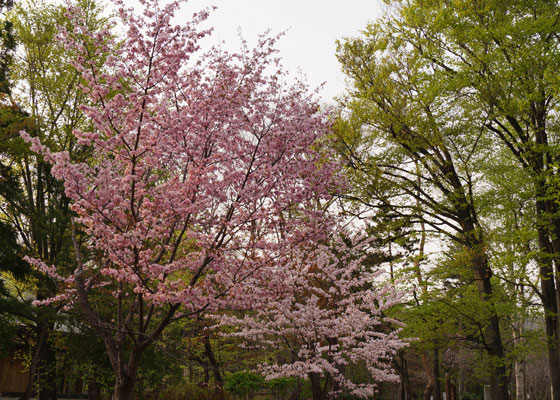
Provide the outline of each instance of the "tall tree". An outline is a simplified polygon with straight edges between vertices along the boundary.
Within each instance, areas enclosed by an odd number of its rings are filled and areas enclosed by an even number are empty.
[[[12,83],[9,78],[12,63],[13,55],[16,45],[13,30],[13,23],[5,18],[5,13],[13,7],[13,2],[10,0],[2,0],[0,3],[0,13],[2,13],[2,25],[0,28],[0,41],[1,45],[0,50],[0,92],[4,97],[11,94],[11,89]]]
[[[485,220],[490,246],[491,259],[497,275],[503,282],[504,298],[501,306],[504,310],[504,324],[511,346],[514,363],[513,374],[517,399],[527,398],[526,365],[528,358],[528,349],[532,347],[535,353],[540,346],[536,346],[535,339],[541,331],[539,320],[543,318],[542,307],[537,306],[542,300],[542,293],[535,277],[539,277],[539,267],[534,261],[535,255],[539,253],[538,237],[535,227],[535,214],[534,183],[532,177],[525,171],[519,170],[517,162],[509,149],[496,147],[492,158],[487,160],[484,169],[488,188],[480,198],[481,214]],[[546,343],[546,339],[542,337],[542,342]]]
[[[83,93],[87,93],[92,104],[80,106],[93,128],[73,131],[79,145],[92,147],[94,157],[84,162],[73,162],[68,152],[51,152],[40,140],[22,132],[23,137],[52,165],[53,174],[64,182],[66,195],[73,201],[72,209],[76,214],[73,236],[77,267],[68,276],[57,264],[27,259],[67,287],[60,294],[42,304],[64,300],[68,306],[74,306],[102,339],[116,377],[114,399],[130,400],[142,355],[173,320],[236,305],[249,306],[266,280],[268,270],[275,270],[287,247],[304,240],[318,240],[324,236],[321,213],[313,210],[318,201],[327,199],[336,182],[335,166],[310,149],[327,130],[327,120],[301,83],[290,86],[281,81],[284,74],[274,56],[274,38],[261,38],[256,49],[233,55],[214,49],[200,57],[198,41],[209,33],[195,27],[209,15],[205,10],[180,27],[171,23],[180,3],[161,5],[145,1],[143,15],[135,15],[120,2],[119,17],[127,36],[118,42],[109,31],[93,32],[84,23],[84,11],[74,7],[68,11],[74,27],[61,33],[61,41],[76,54],[71,63],[81,73]],[[99,52],[111,53],[102,66],[86,44],[100,42]],[[98,300],[110,306],[98,312]]]
[[[404,41],[420,55],[428,68],[439,72],[445,90],[464,93],[470,99],[464,108],[480,115],[485,119],[485,133],[491,135],[515,156],[519,168],[524,170],[534,181],[533,197],[535,201],[536,229],[540,251],[536,259],[539,265],[542,297],[549,350],[549,365],[552,382],[552,398],[560,400],[560,341],[558,312],[559,306],[558,286],[559,282],[560,222],[558,206],[558,181],[557,170],[558,158],[557,95],[559,84],[560,51],[558,29],[560,10],[558,2],[546,0],[532,1],[519,0],[503,1],[486,0],[477,2],[436,0],[438,1],[392,1],[397,10],[392,21],[394,35]]]
[[[344,104],[347,115],[343,115],[338,124],[335,144],[349,169],[349,176],[353,179],[355,192],[350,198],[374,209],[385,209],[396,215],[449,239],[459,247],[473,275],[472,283],[476,286],[480,299],[486,303],[490,311],[484,329],[484,343],[489,356],[494,359],[491,378],[494,399],[508,399],[508,383],[500,324],[493,297],[492,271],[488,259],[487,242],[478,212],[475,196],[479,161],[488,155],[489,143],[481,137],[485,120],[465,106],[469,93],[448,90],[438,68],[433,69],[423,57],[422,52],[409,45],[404,35],[399,35],[389,16],[387,22],[369,25],[362,38],[348,39],[339,45],[338,57],[353,86]]]
[[[76,153],[75,143],[69,135],[70,131],[84,123],[84,119],[76,107],[84,101],[84,96],[77,90],[78,74],[68,66],[68,53],[59,41],[55,41],[56,26],[64,23],[64,7],[37,2],[32,4],[19,4],[3,17],[3,23],[10,26],[20,49],[13,57],[13,62],[1,65],[10,67],[10,73],[2,75],[11,79],[8,86],[13,85],[19,88],[15,92],[7,91],[0,111],[2,118],[0,137],[0,146],[2,178],[0,185],[0,222],[2,226],[3,254],[1,268],[9,271],[21,282],[31,279],[36,282],[34,294],[39,299],[45,299],[55,294],[55,282],[47,275],[30,271],[29,266],[22,258],[26,255],[36,257],[46,261],[67,265],[71,247],[69,231],[69,201],[64,194],[64,187],[52,177],[49,165],[31,153],[17,133],[24,128],[32,135],[40,138],[54,150],[69,150],[72,157],[82,157],[81,151]],[[2,300],[2,311],[22,324],[30,327],[33,335],[29,379],[24,398],[30,398],[36,378],[41,375],[39,398],[52,398],[57,394],[54,386],[55,358],[49,337],[57,310],[55,307],[40,309],[31,306],[27,293],[11,292]],[[82,5],[90,11],[86,22],[93,30],[101,25],[98,8],[91,1],[82,1]]]

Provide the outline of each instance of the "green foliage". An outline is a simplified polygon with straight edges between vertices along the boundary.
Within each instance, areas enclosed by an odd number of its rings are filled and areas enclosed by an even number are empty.
[[[558,2],[514,0],[453,1],[449,0],[388,1],[391,11],[375,23],[370,24],[359,37],[346,39],[338,43],[337,55],[352,85],[347,96],[340,99],[342,108],[334,125],[333,145],[343,161],[352,184],[350,198],[367,206],[372,214],[382,211],[409,223],[409,237],[419,230],[442,248],[440,255],[425,259],[422,254],[410,260],[404,270],[418,279],[406,283],[415,289],[413,301],[398,310],[400,319],[406,321],[405,334],[418,338],[411,346],[421,352],[434,348],[467,349],[475,358],[477,370],[471,373],[483,377],[493,368],[528,360],[528,352],[542,348],[542,302],[555,303],[555,294],[540,287],[538,280],[549,278],[558,259],[558,227],[560,222],[558,165],[560,139],[557,119],[560,58],[560,39],[558,35]],[[493,315],[499,318],[502,347],[507,354],[500,360],[483,352],[490,329],[499,332],[491,321]],[[477,260],[489,267],[483,274],[477,267]]]
[[[353,85],[349,96],[340,100],[345,109],[335,118],[331,144],[342,161],[352,187],[343,210],[352,216],[374,215],[365,231],[377,238],[374,244],[379,250],[368,259],[368,267],[390,262],[400,269],[395,275],[423,278],[423,283],[410,279],[405,283],[416,290],[409,303],[392,311],[397,318],[406,321],[402,334],[412,339],[411,348],[418,353],[435,349],[467,350],[473,355],[471,377],[483,378],[493,366],[547,354],[541,325],[534,322],[542,319],[534,261],[556,257],[537,246],[537,227],[547,226],[559,213],[552,208],[537,217],[534,204],[541,198],[560,205],[558,94],[560,88],[557,2],[514,0],[386,1],[396,6],[394,14],[367,27],[362,36],[339,42],[338,56]],[[89,150],[76,145],[70,133],[75,127],[87,128],[76,106],[85,99],[77,88],[79,80],[62,45],[53,39],[59,24],[65,24],[63,7],[36,0],[19,4],[0,21],[0,270],[0,356],[9,354],[21,333],[15,325],[55,321],[54,310],[39,311],[29,303],[32,296],[46,297],[55,293],[53,282],[32,271],[21,257],[34,254],[71,270],[74,266],[68,231],[70,212],[61,185],[52,179],[49,167],[34,157],[17,133],[24,128],[55,150],[69,150],[73,158],[90,157]],[[159,344],[146,353],[138,374],[142,394],[158,393],[161,400],[218,399],[225,393],[181,381],[187,363],[201,375],[208,362],[201,337],[207,334],[223,371],[247,368],[276,354],[242,352],[235,339],[211,330],[206,321],[187,320],[173,326]],[[71,365],[72,373],[110,388],[115,383],[101,343],[82,327],[57,340],[59,364]],[[240,371],[225,375],[225,391],[243,397],[262,389],[284,397],[302,383],[303,397],[309,396],[309,384],[289,377],[266,381],[258,374]],[[487,321],[494,311],[499,317],[508,356],[503,360],[492,359],[482,349]],[[492,296],[481,299],[471,266],[474,249],[486,253],[494,273]],[[422,223],[427,221],[429,237],[439,241],[447,255],[428,260],[417,254]],[[456,222],[457,212],[473,213],[477,227],[465,236]],[[91,0],[80,0],[95,26],[101,27],[107,22],[99,16],[99,8]],[[539,133],[538,111],[552,117],[546,120],[547,141],[532,141],[530,136]],[[542,153],[551,161],[540,171],[519,167],[535,158]],[[106,312],[109,302],[100,295],[95,304],[101,316]],[[365,371],[352,364],[346,372],[358,376]],[[544,182],[545,192],[535,194],[535,181]],[[18,350],[29,366],[32,352]],[[15,42],[24,49],[14,61]],[[464,393],[462,399],[479,399],[474,393]],[[522,332],[519,341],[511,340],[516,329]],[[22,90],[13,94],[16,82]],[[443,244],[441,237],[452,238]]]
[[[297,378],[291,377],[281,377],[265,381],[265,387],[271,391],[272,391],[274,395],[283,398],[287,398],[290,393],[299,385],[301,385],[301,381]]]
[[[11,68],[13,63],[13,54],[16,47],[16,43],[13,32],[13,22],[8,20],[0,21],[0,98],[11,94],[11,89],[12,83],[10,79]],[[0,3],[0,12],[10,8],[13,3],[12,1],[1,0]]]
[[[463,392],[461,398],[463,400],[480,400],[481,398],[477,395],[473,393],[469,392]]]
[[[261,388],[265,387],[265,380],[263,376],[254,372],[238,371],[225,376],[224,383],[224,390],[237,396],[243,397]]]
[[[281,377],[279,378],[271,379],[265,382],[267,387],[274,391],[278,391],[282,392],[292,388],[297,385],[299,379],[292,377]]]
[[[155,397],[158,400],[221,400],[225,400],[229,398],[225,393],[218,389],[212,389],[192,383],[184,383],[177,386],[170,386],[163,390],[159,395]]]
[[[77,147],[71,138],[71,131],[77,127],[85,128],[78,106],[85,99],[78,89],[78,74],[70,64],[68,53],[55,37],[59,25],[65,25],[65,7],[40,1],[18,2],[13,8],[2,14],[0,26],[9,28],[11,37],[6,36],[7,29],[0,32],[0,169],[0,328],[3,338],[10,338],[10,342],[20,344],[15,350],[28,367],[37,366],[39,379],[36,383],[41,389],[54,388],[57,373],[65,366],[72,373],[94,379],[103,384],[109,383],[102,364],[95,358],[104,352],[82,351],[80,346],[72,348],[71,340],[53,330],[54,326],[69,326],[57,307],[34,307],[30,302],[35,299],[44,299],[56,294],[56,283],[44,274],[30,268],[23,258],[29,256],[40,258],[48,264],[56,263],[68,269],[74,268],[73,255],[69,232],[70,210],[62,185],[52,177],[49,165],[30,152],[29,147],[19,136],[20,130],[26,130],[31,136],[38,137],[55,151],[68,150],[72,157],[87,155],[87,151]],[[91,24],[102,24],[99,11],[90,0],[80,0],[90,13],[88,17]],[[21,51],[12,54],[10,47],[16,41]],[[82,343],[81,348],[93,350],[95,343]],[[80,332],[76,332],[75,342],[80,342]],[[41,353],[35,351],[37,345],[42,347]],[[1,349],[7,351],[2,340]],[[72,359],[72,354],[81,356]]]
[[[149,347],[144,354],[139,368],[137,380],[138,380],[137,390],[140,392],[140,397],[144,394],[155,393],[162,390],[167,386],[172,386],[177,385],[181,382],[183,371],[182,361],[173,350],[173,346],[180,343],[167,335],[164,339],[165,343],[159,343],[155,346]]]
[[[59,334],[57,342],[57,361],[59,365],[65,365],[67,370],[66,374],[70,374],[70,377],[82,378],[85,383],[92,382],[96,382],[101,388],[106,390],[110,388],[114,385],[114,378],[108,358],[104,351],[104,345],[90,328],[84,325],[78,320],[74,318],[68,318],[64,323],[66,327],[66,332]]]
[[[16,339],[17,335],[17,328],[14,326],[13,321],[8,318],[0,313],[0,337],[4,338],[0,343],[0,358],[8,356],[12,351],[15,346]]]

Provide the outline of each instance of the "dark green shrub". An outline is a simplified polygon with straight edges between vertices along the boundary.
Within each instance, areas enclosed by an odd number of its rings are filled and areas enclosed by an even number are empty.
[[[176,386],[171,386],[166,389],[157,396],[157,400],[226,400],[230,398],[224,392],[217,388],[207,387],[202,387],[193,383],[186,383]]]
[[[282,377],[280,378],[273,379],[266,381],[266,387],[276,396],[281,398],[285,397],[292,392],[292,390],[296,387],[298,383],[298,379],[293,377]]]
[[[244,397],[253,393],[257,390],[265,387],[266,385],[264,377],[256,373],[240,371],[227,375],[224,380],[224,390],[239,397]]]

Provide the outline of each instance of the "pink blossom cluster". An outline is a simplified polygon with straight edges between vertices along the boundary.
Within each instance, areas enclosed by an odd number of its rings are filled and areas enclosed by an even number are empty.
[[[317,202],[325,201],[342,185],[335,163],[327,162],[313,148],[328,130],[329,123],[303,83],[288,85],[274,48],[277,37],[262,37],[255,49],[232,54],[214,48],[202,55],[197,42],[210,32],[196,27],[208,17],[208,9],[195,15],[192,20],[180,27],[171,23],[179,2],[161,6],[156,2],[145,2],[144,15],[137,15],[118,0],[119,15],[126,32],[124,39],[117,37],[108,29],[91,33],[79,8],[69,7],[67,15],[75,25],[72,31],[61,30],[60,39],[75,56],[72,63],[81,74],[81,88],[89,97],[89,102],[79,107],[91,124],[91,129],[73,131],[78,144],[92,149],[92,158],[82,162],[72,160],[68,152],[55,153],[25,132],[21,135],[53,166],[52,173],[64,182],[66,195],[71,199],[77,227],[88,236],[85,242],[91,259],[80,261],[74,275],[61,277],[55,268],[35,263],[54,278],[66,283],[69,291],[79,284],[85,291],[110,285],[121,288],[112,292],[117,296],[125,292],[142,295],[142,301],[152,305],[180,304],[184,312],[219,309],[235,302],[248,302],[248,289],[238,289],[238,285],[264,281],[267,269],[273,268],[287,246],[299,241],[321,239],[327,222],[316,208]]]
[[[262,364],[259,368],[268,379],[291,376],[305,378],[314,373],[323,378],[328,377],[337,383],[330,390],[339,392],[344,389],[360,397],[367,398],[374,395],[378,382],[396,382],[400,378],[392,371],[391,362],[397,351],[408,345],[398,337],[400,323],[386,316],[387,310],[401,301],[402,295],[393,284],[382,283],[381,275],[385,272],[377,266],[375,271],[366,269],[364,262],[367,256],[368,240],[358,238],[351,242],[336,235],[328,244],[306,245],[291,253],[293,257],[280,271],[281,295],[254,298],[254,307],[242,317],[227,315],[218,317],[221,324],[232,325],[238,328],[235,335],[244,338],[247,346],[269,350],[289,347],[292,359],[283,363]],[[373,382],[366,384],[356,384],[345,374],[346,366],[365,363]]]

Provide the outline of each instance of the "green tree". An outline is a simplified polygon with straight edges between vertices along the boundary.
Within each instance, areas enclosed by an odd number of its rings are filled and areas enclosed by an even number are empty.
[[[546,349],[544,333],[542,324],[535,325],[536,321],[543,321],[542,307],[537,306],[542,300],[542,294],[538,284],[539,269],[534,260],[539,253],[538,237],[535,227],[535,211],[534,184],[530,175],[518,168],[517,162],[507,148],[496,147],[494,156],[484,164],[485,179],[489,188],[480,196],[481,209],[490,245],[489,250],[494,269],[502,284],[507,311],[504,315],[503,321],[514,367],[512,377],[515,381],[516,399],[525,399],[528,394],[526,364],[529,359],[528,347],[532,345],[532,354],[538,354],[537,349]],[[537,343],[535,336],[539,337],[541,343]]]
[[[362,38],[348,39],[338,45],[338,58],[353,84],[349,97],[344,100],[346,114],[338,121],[335,145],[345,161],[355,188],[355,199],[373,208],[389,209],[392,213],[408,219],[417,226],[424,224],[428,231],[447,238],[460,247],[471,270],[480,299],[488,304],[489,311],[484,328],[484,338],[488,355],[494,360],[491,374],[494,399],[508,399],[508,385],[504,349],[493,294],[492,271],[488,259],[487,242],[478,212],[476,202],[477,166],[480,159],[487,157],[490,144],[481,137],[485,121],[465,107],[466,98],[459,92],[447,91],[438,72],[431,69],[421,53],[407,44],[406,39],[398,35],[389,21],[368,26]]]
[[[559,135],[557,122],[560,55],[558,28],[559,24],[560,6],[557,1],[543,0],[532,1],[520,0],[447,1],[443,0],[416,1],[391,1],[396,10],[391,22],[391,35],[416,54],[421,59],[426,71],[434,71],[440,82],[438,92],[458,95],[465,99],[460,112],[448,115],[454,118],[466,112],[478,115],[483,121],[483,134],[510,152],[517,162],[517,175],[521,170],[533,180],[532,197],[534,202],[535,230],[539,250],[535,257],[540,269],[540,281],[549,351],[549,364],[552,383],[552,399],[560,399],[560,341],[558,311],[558,299],[560,240],[560,218],[558,196]]]
[[[86,157],[87,153],[77,147],[71,135],[73,129],[84,126],[84,119],[77,106],[84,102],[84,96],[78,89],[78,74],[70,67],[66,51],[56,38],[57,26],[67,23],[64,17],[65,8],[40,1],[17,5],[2,18],[2,25],[11,27],[14,39],[20,49],[15,55],[7,51],[6,43],[12,42],[4,40],[2,68],[10,72],[0,74],[5,79],[4,88],[18,87],[18,90],[5,90],[4,100],[0,108],[0,165],[2,179],[0,183],[0,223],[3,246],[0,269],[9,272],[19,283],[4,291],[0,304],[2,314],[13,323],[28,326],[33,336],[29,380],[24,399],[31,396],[37,376],[41,375],[39,397],[43,399],[55,397],[55,354],[50,337],[59,308],[54,307],[36,308],[31,305],[31,299],[47,299],[56,293],[56,285],[49,277],[31,270],[23,260],[23,256],[31,256],[70,268],[71,259],[71,240],[68,231],[70,216],[69,202],[64,193],[63,185],[52,177],[49,165],[33,154],[19,136],[19,131],[25,128],[31,135],[40,137],[54,150],[68,150],[73,158]],[[83,6],[89,11],[88,22],[93,27],[99,27],[103,24],[98,6],[88,0],[82,0]],[[27,287],[27,294],[16,291],[25,281],[34,285]]]
[[[11,85],[9,77],[10,73],[10,67],[12,63],[13,55],[16,45],[13,33],[13,25],[11,21],[4,19],[1,24],[0,29],[0,92],[3,96],[11,94]],[[13,6],[13,1],[9,0],[0,0],[0,12],[4,17],[5,12]]]
[[[255,391],[265,386],[265,379],[263,376],[256,373],[250,372],[239,371],[226,376],[224,388],[226,391],[231,393],[242,399],[253,399]]]

